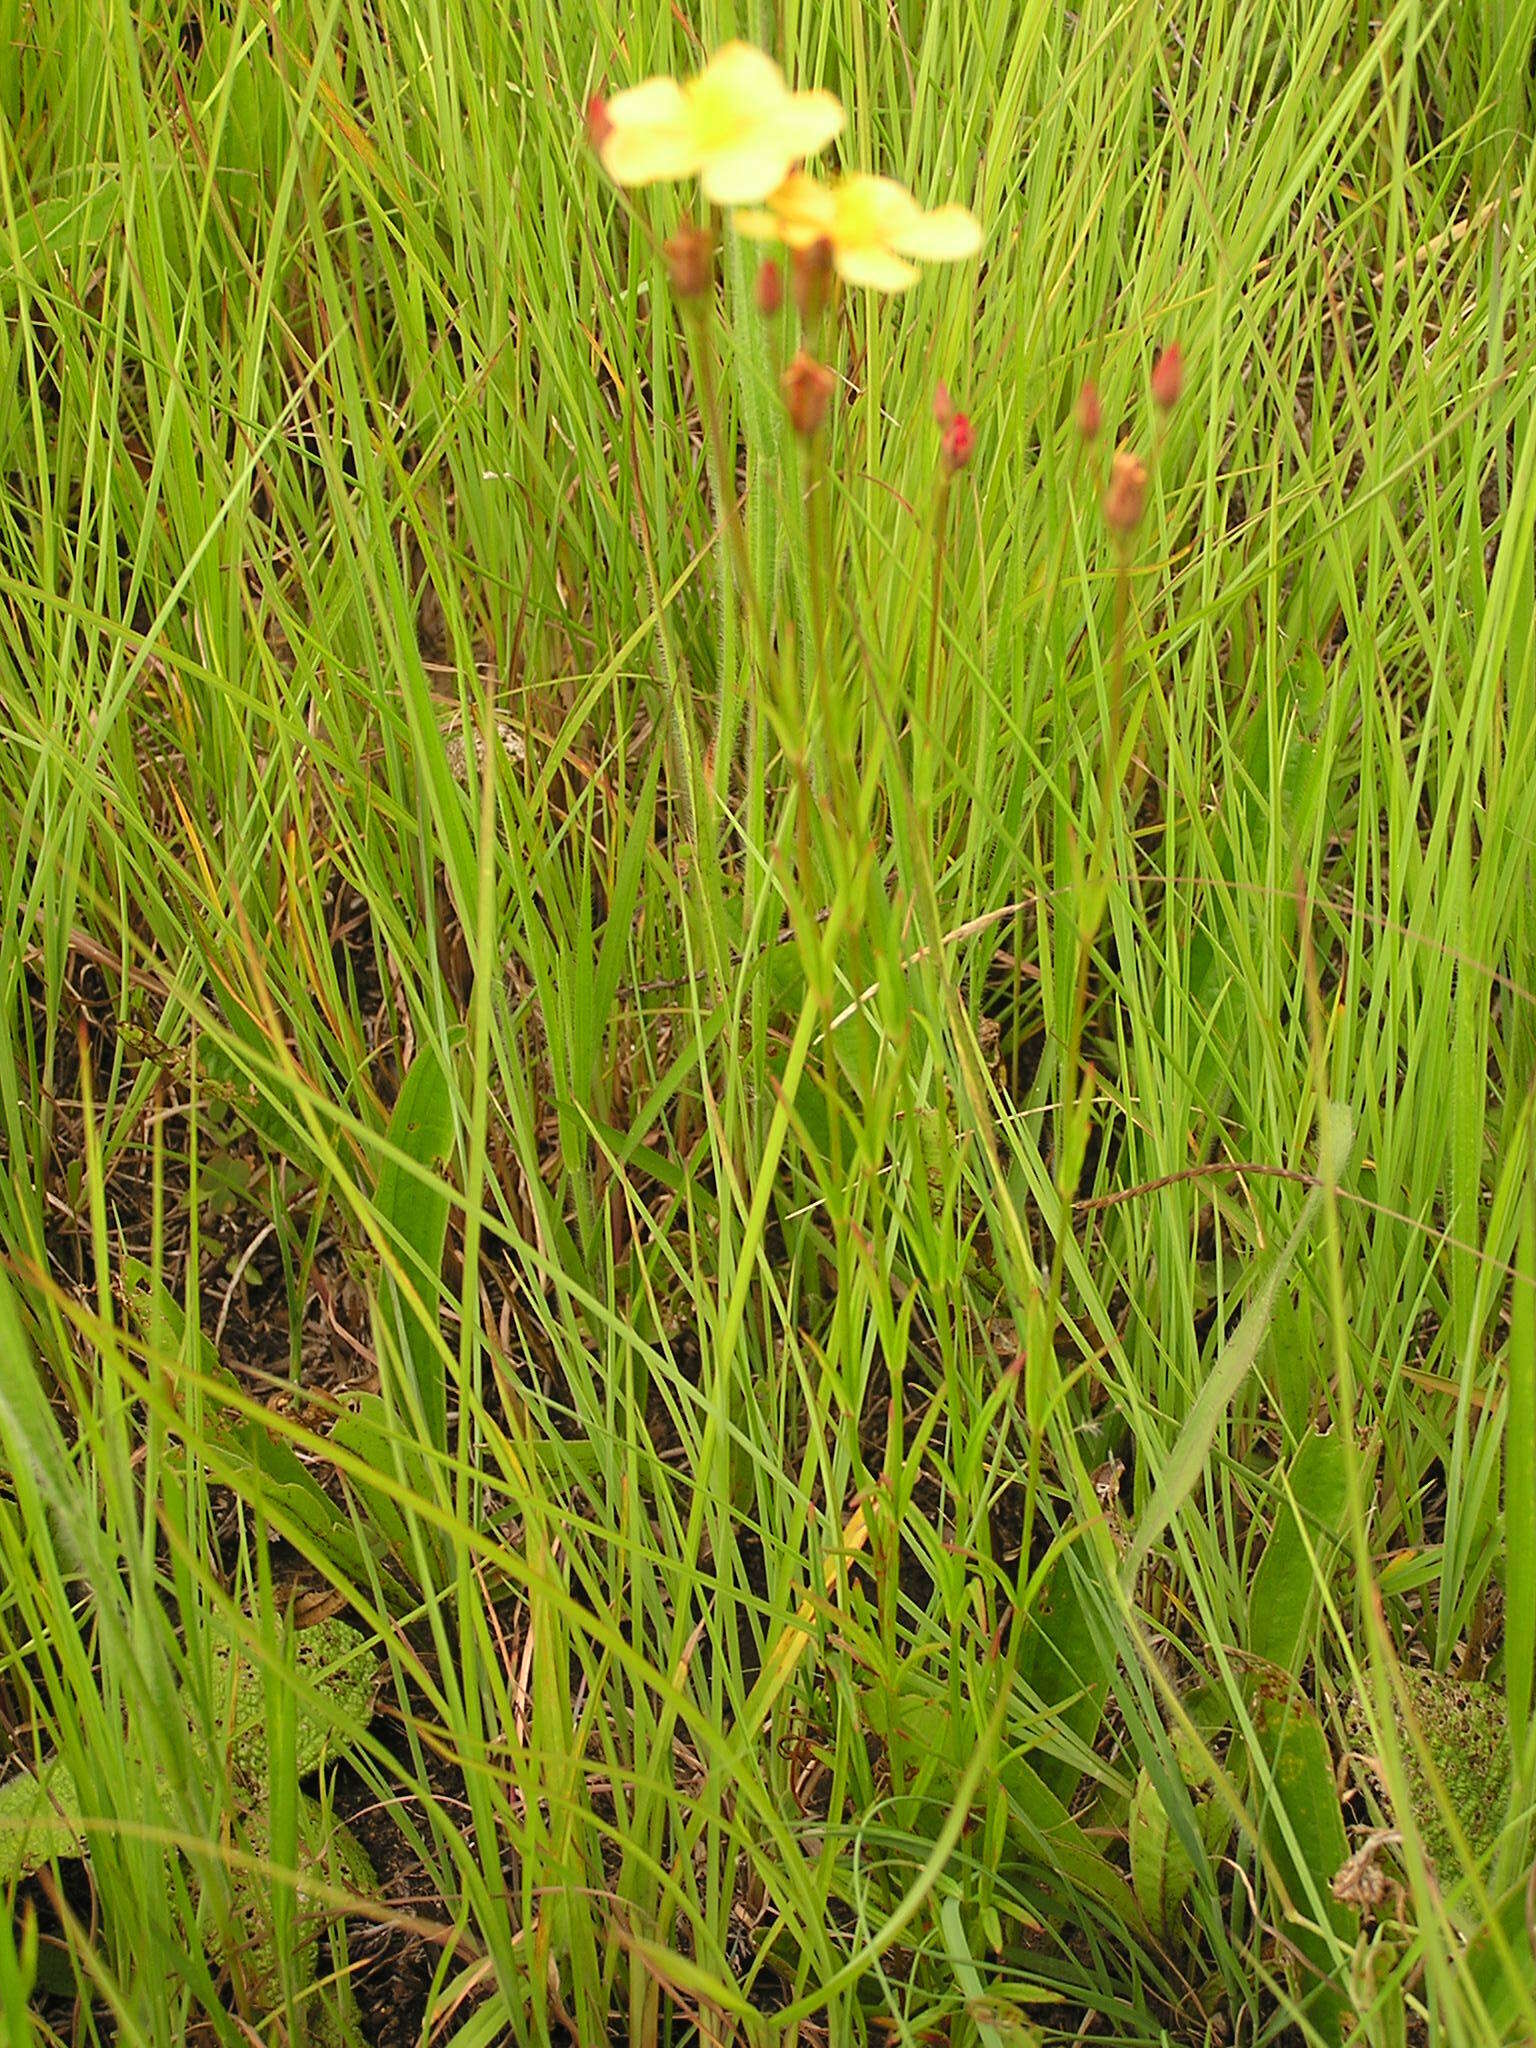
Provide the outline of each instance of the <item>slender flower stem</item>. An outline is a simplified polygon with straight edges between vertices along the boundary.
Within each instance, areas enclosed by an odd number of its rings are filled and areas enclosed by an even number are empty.
[[[846,813],[847,775],[831,670],[826,582],[830,535],[825,445],[820,435],[809,438],[805,453],[804,509],[808,562],[808,593],[815,686],[821,716],[827,765],[827,787],[838,815],[851,823]]]
[[[940,468],[935,503],[932,557],[930,618],[922,712],[930,740],[937,720],[938,655],[943,573],[945,561],[950,480],[947,470]]]
[[[1118,794],[1130,580],[1128,555],[1124,545],[1119,549],[1115,610],[1115,628],[1110,675],[1109,722],[1100,780],[1098,815],[1082,890],[1072,1010],[1061,1075],[1059,1136],[1057,1150],[1057,1193],[1060,1206],[1048,1287],[1048,1325],[1054,1331],[1059,1306],[1066,1240],[1072,1228],[1074,1181],[1082,1160],[1077,1138],[1082,1119],[1087,1115],[1086,1090],[1082,1084],[1082,1050],[1092,957],[1107,894],[1111,820]]]
[[[674,755],[678,769],[676,788],[686,840],[696,851],[698,843],[698,817],[694,791],[695,752],[692,722],[683,696],[684,677],[665,627],[663,597],[648,529],[643,519],[640,523],[642,549],[653,606],[657,619],[657,636],[667,680],[667,711]]]
[[[938,746],[940,663],[940,633],[951,477],[941,463],[934,497],[931,559],[930,612],[923,685],[913,724],[913,782],[921,806],[925,812],[931,797]]]
[[[753,577],[746,535],[735,488],[735,465],[726,446],[712,334],[706,332],[707,320],[703,315],[687,320],[717,519],[735,574],[736,582],[762,675],[766,675],[771,663],[771,645]],[[722,672],[715,738],[717,774],[729,774],[730,764],[718,758],[729,678]]]
[[[776,673],[776,656],[752,573],[746,534],[735,492],[734,462],[728,461],[712,341],[702,318],[688,321],[689,333],[719,527],[736,570],[736,578],[754,652],[758,678],[765,686]],[[790,742],[789,755],[798,786],[796,802],[796,849],[800,884],[806,903],[810,903],[813,868],[810,831],[814,802],[803,731]],[[716,778],[729,778],[731,763],[721,758],[722,733],[718,724],[714,740]],[[722,674],[720,704],[723,711],[730,679]],[[777,674],[777,696],[783,696],[783,673]]]

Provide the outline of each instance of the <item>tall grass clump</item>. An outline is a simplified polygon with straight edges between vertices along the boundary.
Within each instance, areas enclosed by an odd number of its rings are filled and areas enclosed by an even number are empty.
[[[136,9],[13,1],[0,48],[0,1612],[0,2039],[84,2047],[895,2043],[1510,2048],[1536,2037],[1536,901],[1536,221],[1529,186],[1536,0],[1462,8],[1092,0],[1070,12],[981,0],[616,10],[589,0],[237,0]]]

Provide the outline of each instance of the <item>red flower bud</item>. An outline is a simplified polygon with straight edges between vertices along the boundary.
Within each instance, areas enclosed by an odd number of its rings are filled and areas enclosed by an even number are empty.
[[[933,417],[941,429],[946,429],[955,417],[955,408],[946,383],[941,378],[936,384],[933,402]]]
[[[1075,421],[1078,433],[1085,443],[1091,444],[1098,436],[1102,423],[1102,408],[1096,386],[1089,378],[1081,386],[1075,410]]]
[[[757,274],[755,292],[757,309],[763,317],[770,318],[778,313],[783,303],[784,289],[782,272],[777,262],[771,257],[762,261]]]
[[[1161,352],[1155,361],[1150,380],[1151,393],[1154,403],[1163,410],[1171,410],[1177,403],[1183,388],[1184,372],[1181,348],[1175,341]]]
[[[944,429],[941,442],[941,454],[946,469],[952,473],[965,468],[971,460],[975,442],[974,430],[968,415],[962,411],[956,411]]]
[[[794,433],[804,438],[812,437],[823,424],[837,381],[831,370],[801,349],[796,354],[782,375],[781,384],[787,410]]]
[[[589,144],[595,151],[600,151],[610,132],[612,124],[609,116],[607,99],[601,94],[595,94],[588,100],[585,116],[586,133]]]

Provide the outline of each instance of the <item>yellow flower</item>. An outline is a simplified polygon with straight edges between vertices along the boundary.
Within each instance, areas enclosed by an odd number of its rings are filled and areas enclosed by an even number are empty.
[[[725,206],[759,203],[784,182],[794,164],[825,146],[843,126],[843,110],[834,96],[826,91],[791,92],[774,60],[749,45],[732,41],[720,49],[698,76],[683,84],[658,76],[622,92],[606,103],[601,160],[618,185],[633,186],[699,174],[705,198]]]
[[[801,173],[795,173],[769,195],[766,209],[750,209],[735,216],[738,228],[751,237],[779,240],[792,250],[807,249],[822,241],[829,244],[837,271],[848,283],[890,292],[902,291],[917,278],[916,261],[960,261],[976,253],[983,243],[980,225],[965,208],[951,204],[926,212],[903,186],[888,178],[857,174],[826,186]]]

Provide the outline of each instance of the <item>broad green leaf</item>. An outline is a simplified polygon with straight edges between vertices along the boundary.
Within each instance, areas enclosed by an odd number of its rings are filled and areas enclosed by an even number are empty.
[[[1312,1552],[1325,1568],[1339,1540],[1347,1493],[1344,1445],[1338,1433],[1319,1434],[1314,1431],[1303,1441],[1287,1473],[1287,1493],[1277,1513],[1273,1529],[1253,1576],[1249,1597],[1249,1647],[1253,1654],[1289,1672],[1296,1668],[1297,1657],[1319,1590]]]
[[[47,265],[51,255],[56,261],[77,250],[94,252],[120,218],[122,191],[119,183],[110,180],[89,192],[56,196],[35,201],[17,213],[14,250],[0,229],[0,303],[8,302],[14,294],[18,268],[38,283],[38,265]]]
[[[1013,1807],[1016,1831],[1059,1877],[1098,1901],[1130,1931],[1141,1932],[1146,1922],[1132,1889],[1021,1752],[1002,1758],[996,1771]]]
[[[0,1892],[54,1860],[81,1856],[85,1840],[78,1816],[79,1799],[67,1765],[56,1759],[37,1776],[23,1768],[0,1784]]]
[[[286,1520],[296,1532],[313,1543],[317,1554],[363,1578],[371,1565],[350,1524],[286,1440],[253,1416],[225,1415],[205,1410],[205,1425],[227,1463],[224,1475],[243,1487],[252,1502]],[[151,1342],[158,1331],[161,1344],[173,1355],[159,1362],[168,1370],[176,1358],[188,1358],[192,1367],[207,1379],[233,1386],[235,1377],[221,1364],[210,1340],[200,1330],[189,1337],[183,1306],[138,1261],[123,1261],[124,1280],[131,1281],[139,1321]]]
[[[324,1171],[299,1109],[270,1072],[275,1060],[274,1049],[259,1020],[249,1012],[232,992],[223,997],[219,1006],[223,1028],[218,1036],[206,1031],[197,1042],[201,1071],[231,1102],[239,1122],[258,1134],[274,1154],[307,1174],[318,1176]]]
[[[202,44],[191,88],[199,103],[198,123],[211,141],[216,126],[218,140],[214,172],[221,195],[242,235],[253,233],[278,181],[291,136],[287,96],[270,90],[270,76],[254,56],[246,23],[227,23],[211,9],[201,22]]]
[[[1327,1737],[1311,1705],[1296,1694],[1282,1698],[1260,1693],[1254,1714],[1257,1730],[1274,1789],[1260,1816],[1261,1840],[1285,1887],[1291,1912],[1284,1929],[1288,1941],[1309,1967],[1297,1969],[1295,1987],[1315,2026],[1332,2042],[1341,2038],[1348,2004],[1337,1983],[1336,1946],[1324,1929],[1325,1924],[1347,1952],[1356,1935],[1357,1914],[1331,1898],[1331,1882],[1348,1858],[1349,1850]]]
[[[1036,1767],[1035,1755],[1018,1749],[1000,1756],[995,1773],[1010,1803],[1010,1831],[1029,1846],[1064,1883],[1092,1896],[1126,1926],[1140,1930],[1145,1924],[1132,1889]],[[913,1685],[891,1695],[872,1687],[862,1695],[869,1724],[886,1739],[930,1759],[924,1783],[927,1811],[942,1803],[974,1755],[976,1732],[969,1713],[957,1720],[946,1699]]]
[[[1131,1875],[1136,1896],[1150,1925],[1165,1942],[1173,1937],[1178,1911],[1192,1887],[1196,1873],[1192,1858],[1172,1823],[1148,1770],[1142,1767],[1131,1803],[1128,1834]]]
[[[287,1442],[253,1418],[244,1418],[223,1441],[226,1456],[247,1475],[252,1497],[261,1505],[284,1516],[332,1562],[365,1576],[369,1563],[349,1521]]]
[[[396,1473],[396,1447],[400,1431],[392,1426],[386,1405],[379,1395],[367,1392],[358,1398],[354,1407],[339,1414],[331,1428],[331,1440],[339,1447],[382,1473]],[[407,1541],[407,1527],[400,1509],[386,1493],[348,1475],[347,1481],[365,1505],[370,1519],[388,1542],[397,1548]]]
[[[359,1631],[336,1617],[299,1631],[293,1640],[293,1668],[321,1698],[319,1706],[297,1685],[290,1692],[293,1714],[291,1762],[295,1781],[311,1774],[371,1718],[378,1663]],[[246,1796],[249,1843],[258,1857],[269,1853],[269,1807],[274,1790],[269,1742],[268,1674],[236,1644],[213,1648],[214,1701],[233,1785]],[[65,1763],[57,1758],[38,1775],[23,1769],[0,1784],[0,1892],[54,1859],[78,1857],[88,1852],[75,1786]],[[273,1892],[269,1881],[238,1866],[232,1875],[237,1919],[246,1934],[235,1962],[255,2003],[264,2011],[281,2003],[282,1983],[274,1941]],[[317,1802],[300,1796],[301,1869],[317,1870],[331,1886],[369,1897],[378,1888],[365,1853],[349,1831],[325,1815]],[[307,2021],[310,2048],[353,2048],[360,2038],[346,1980],[317,1994]],[[300,1886],[297,1950],[292,1956],[292,1982],[305,1987],[317,1977],[318,1933],[330,1909],[307,1897]]]
[[[366,1652],[366,1638],[352,1625],[335,1617],[298,1631],[293,1640],[294,1667],[303,1684],[293,1687],[296,1714],[295,1773],[300,1779],[317,1770],[327,1754],[334,1754],[351,1726],[365,1726],[372,1715],[372,1701],[378,1675],[378,1657]],[[264,1791],[268,1776],[266,1721],[267,1705],[263,1666],[238,1644],[217,1646],[213,1653],[215,1677],[214,1698],[232,1770],[244,1781]],[[305,1686],[321,1696],[322,1706],[306,1697]]]
[[[1318,1346],[1314,1324],[1314,1306],[1308,1295],[1297,1301],[1294,1288],[1282,1287],[1276,1297],[1262,1372],[1267,1393],[1286,1424],[1289,1436],[1300,1439],[1307,1429],[1317,1391],[1318,1375]]]
[[[313,1989],[319,1977],[319,1935],[334,1909],[306,1888],[300,1878],[295,1943],[287,1957],[289,1978],[303,2000],[297,2007],[309,2048],[363,2048],[363,2038],[349,1977]],[[239,1966],[247,1997],[257,2010],[276,2012],[283,2006],[283,1957],[277,1949],[272,1909],[274,1882],[264,1872],[239,1865],[233,1872],[234,1905],[243,1938],[239,1952]],[[361,1899],[377,1898],[380,1886],[369,1859],[353,1832],[310,1797],[299,1795],[300,1850],[296,1868],[334,1889],[348,1890]],[[249,1852],[260,1859],[269,1853],[265,1824],[259,1815],[249,1829]]]
[[[1313,647],[1300,645],[1296,670],[1300,685],[1279,734],[1280,762],[1277,776],[1272,754],[1269,706],[1260,698],[1250,720],[1244,758],[1216,832],[1218,900],[1228,900],[1250,857],[1250,848],[1274,834],[1285,846],[1303,850],[1310,843],[1325,782],[1327,751],[1309,732],[1318,723],[1327,676]],[[1196,924],[1190,938],[1186,971],[1190,1013],[1215,1025],[1204,1044],[1195,1077],[1195,1098],[1205,1101],[1218,1094],[1225,1084],[1222,1069],[1232,1035],[1225,1018],[1236,1008],[1237,993],[1230,944],[1204,924]],[[1288,902],[1278,909],[1281,943],[1292,943],[1295,926],[1294,908]]]

